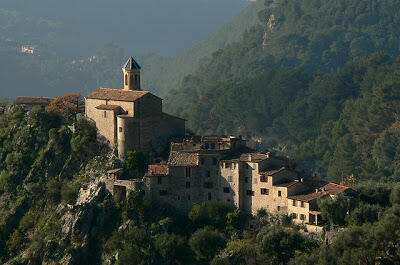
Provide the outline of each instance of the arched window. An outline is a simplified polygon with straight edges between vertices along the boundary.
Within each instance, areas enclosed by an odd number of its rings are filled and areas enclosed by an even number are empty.
[[[126,73],[125,78],[125,85],[128,85],[128,75]]]
[[[135,75],[135,84],[137,87],[138,81],[138,75]]]

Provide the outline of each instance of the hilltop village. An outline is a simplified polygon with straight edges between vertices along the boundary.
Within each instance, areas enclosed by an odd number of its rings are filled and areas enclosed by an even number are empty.
[[[85,97],[85,115],[95,122],[99,133],[115,151],[121,160],[125,159],[128,151],[135,150],[147,153],[152,152],[157,144],[166,140],[170,141],[170,152],[167,164],[149,164],[147,173],[143,177],[129,180],[122,179],[122,167],[108,170],[105,182],[108,189],[117,201],[123,200],[133,191],[141,191],[147,199],[173,205],[179,212],[186,213],[195,205],[215,201],[230,203],[246,214],[257,214],[261,209],[271,214],[287,214],[297,223],[318,225],[321,219],[317,203],[318,198],[329,196],[333,198],[341,193],[351,200],[357,197],[357,193],[351,188],[305,175],[296,171],[295,162],[291,158],[265,153],[255,152],[246,146],[246,142],[242,137],[230,136],[185,136],[185,120],[163,112],[162,99],[140,88],[140,66],[131,56],[122,68],[124,85],[123,89],[100,88]],[[30,98],[18,97],[16,103],[28,106],[49,104],[51,98]],[[86,192],[82,187],[81,192]]]

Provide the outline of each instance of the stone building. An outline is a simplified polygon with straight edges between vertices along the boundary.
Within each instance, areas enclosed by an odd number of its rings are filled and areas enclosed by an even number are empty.
[[[292,218],[295,223],[307,223],[314,224],[318,225],[320,218],[321,213],[318,207],[317,200],[323,197],[328,197],[335,198],[338,194],[342,194],[350,200],[352,200],[358,196],[358,195],[355,191],[348,187],[331,182],[324,181],[320,180],[311,180],[305,181],[297,184],[303,187],[304,192],[293,195],[288,196],[288,213]]]
[[[272,214],[290,214],[296,223],[306,223],[317,224],[320,213],[317,204],[317,199],[324,196],[329,196],[333,197],[342,192],[347,196],[355,197],[356,193],[349,188],[335,183],[318,180],[309,177],[305,179],[296,172],[294,161],[286,157],[275,156],[270,153],[261,153],[251,152],[245,145],[245,141],[239,137],[214,136],[210,137],[191,137],[172,142],[169,159],[166,165],[150,165],[147,173],[144,178],[144,191],[148,199],[170,204],[182,212],[188,212],[194,205],[214,200],[230,203],[243,212],[249,214],[256,214],[261,208]]]
[[[140,66],[131,56],[123,67],[123,75],[124,89],[100,88],[85,97],[86,115],[95,121],[99,132],[107,141],[111,146],[117,148],[118,154],[120,158],[124,159],[128,151],[135,150],[146,152],[151,152],[155,146],[160,140],[168,138],[172,136],[181,136],[185,134],[185,120],[168,114],[163,112],[162,107],[162,99],[147,91],[141,90],[140,77]]]
[[[30,111],[33,107],[37,106],[41,106],[45,107],[49,105],[54,98],[44,97],[34,97],[18,96],[14,102],[14,104],[16,104],[22,106],[26,111]]]

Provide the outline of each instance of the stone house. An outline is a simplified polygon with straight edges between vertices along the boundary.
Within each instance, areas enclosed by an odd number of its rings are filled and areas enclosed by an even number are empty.
[[[162,99],[147,91],[142,90],[140,84],[140,66],[131,56],[123,67],[123,75],[124,89],[100,88],[85,97],[85,112],[87,117],[95,121],[100,135],[102,135],[111,146],[117,149],[119,158],[124,159],[128,151],[135,150],[145,152],[151,152],[155,147],[155,143],[163,139],[167,139],[172,136],[181,136],[185,134],[185,120],[168,114],[163,112],[162,107]]]
[[[357,192],[348,187],[341,185],[336,183],[319,180],[309,180],[298,184],[304,187],[304,192],[294,195],[288,196],[288,213],[292,218],[295,223],[306,223],[318,225],[319,223],[321,213],[318,207],[317,200],[320,198],[330,196],[328,197],[335,198],[339,193],[344,195],[351,200],[357,197]]]
[[[309,178],[305,179],[296,172],[294,161],[286,157],[275,156],[270,153],[260,153],[250,152],[245,146],[245,141],[238,137],[213,136],[211,137],[193,137],[172,142],[169,159],[167,165],[150,165],[149,170],[144,178],[144,187],[146,195],[149,200],[164,202],[172,205],[181,212],[188,212],[194,205],[214,200],[230,203],[243,212],[249,214],[256,214],[261,208],[272,214],[289,214],[293,218],[295,223],[308,223],[317,224],[319,212],[316,201],[321,196],[333,196],[342,192],[354,196],[355,192],[347,187],[334,183]]]
[[[37,106],[41,106],[45,107],[49,105],[54,98],[44,97],[34,97],[18,96],[14,102],[14,104],[16,104],[22,106],[26,111],[30,111],[33,107]]]

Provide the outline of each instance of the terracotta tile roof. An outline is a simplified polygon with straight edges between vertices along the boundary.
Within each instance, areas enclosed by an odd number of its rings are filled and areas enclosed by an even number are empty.
[[[41,105],[46,104],[50,104],[51,101],[55,99],[54,98],[42,97],[30,97],[20,96],[16,98],[15,103],[16,104],[36,104]]]
[[[99,88],[99,89],[89,94],[86,98],[89,99],[100,99],[109,100],[124,101],[128,101],[133,102],[139,99],[147,94],[150,94],[156,97],[156,96],[147,91],[135,90],[112,89],[110,89],[112,88]]]
[[[302,184],[299,180],[295,180],[295,181],[285,183],[277,184],[274,186],[282,187],[286,187],[288,188],[296,185],[300,185]]]
[[[272,176],[276,174],[285,170],[289,170],[284,167],[282,167],[282,168],[274,170],[264,171],[259,172],[260,174],[268,176]]]
[[[311,192],[313,193],[302,194],[298,195],[288,196],[288,199],[293,199],[301,201],[308,202],[313,200],[324,196],[328,196],[329,195],[325,192]]]
[[[115,110],[121,107],[117,105],[109,105],[103,104],[98,106],[97,105],[96,109],[107,110]]]
[[[323,189],[328,193],[332,195],[334,195],[336,194],[344,191],[350,189],[350,188],[333,182],[329,182],[329,183],[323,186],[322,189]]]
[[[317,186],[314,188],[318,190],[317,191],[309,192],[309,193],[290,196],[287,198],[291,199],[294,199],[307,202],[318,198],[321,197],[329,195],[335,195],[342,192],[350,189],[351,188],[332,182],[327,182],[329,183],[325,183],[321,186]],[[316,185],[319,181],[320,180],[315,180]],[[310,184],[310,182],[306,182],[305,185]],[[320,181],[321,184],[325,181]]]
[[[168,165],[163,165],[153,164],[148,166],[148,171],[146,175],[150,176],[163,175],[167,175],[169,174],[169,170]]]
[[[191,152],[187,152],[171,151],[170,154],[168,162],[168,165],[173,166],[197,166],[198,164],[198,153]]]

